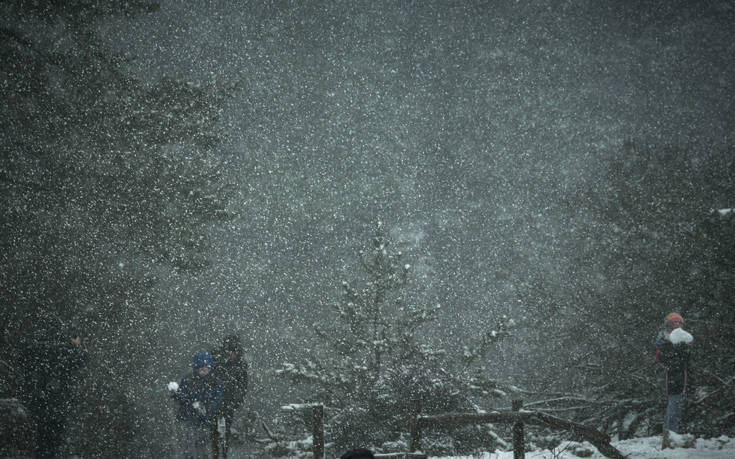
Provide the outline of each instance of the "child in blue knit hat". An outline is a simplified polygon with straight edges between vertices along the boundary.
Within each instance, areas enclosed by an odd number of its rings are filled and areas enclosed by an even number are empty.
[[[181,445],[183,457],[207,457],[209,441],[223,402],[223,390],[221,384],[212,374],[215,362],[211,354],[205,351],[195,353],[192,363],[192,373],[182,379],[178,386],[169,386],[173,393],[173,397],[178,406],[177,418],[181,423],[183,434]]]

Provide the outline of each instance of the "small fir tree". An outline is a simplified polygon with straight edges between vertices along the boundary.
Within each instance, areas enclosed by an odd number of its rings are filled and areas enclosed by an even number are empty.
[[[325,348],[320,360],[306,359],[298,364],[285,362],[277,373],[299,383],[308,383],[314,401],[325,403],[331,412],[327,428],[337,449],[343,449],[355,444],[372,445],[377,448],[403,450],[407,448],[408,424],[418,402],[423,413],[475,410],[476,405],[471,396],[494,396],[505,395],[497,383],[489,378],[486,369],[479,365],[494,343],[510,334],[514,322],[504,317],[499,321],[497,329],[488,331],[475,346],[464,346],[461,358],[457,358],[429,339],[429,333],[422,333],[436,317],[441,308],[440,304],[424,304],[413,301],[410,286],[411,265],[403,262],[403,254],[392,246],[383,224],[379,221],[368,248],[359,252],[362,267],[366,274],[360,285],[346,281],[342,283],[342,295],[331,317],[314,325]],[[456,449],[469,450],[480,446],[479,438],[483,436],[486,445],[487,434],[477,435],[484,429],[468,428],[453,431],[454,441],[448,453]]]

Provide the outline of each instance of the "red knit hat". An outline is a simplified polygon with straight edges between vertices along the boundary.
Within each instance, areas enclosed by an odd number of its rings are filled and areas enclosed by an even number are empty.
[[[669,322],[679,322],[684,323],[684,321],[683,317],[679,314],[675,312],[670,312],[666,317],[666,321]]]

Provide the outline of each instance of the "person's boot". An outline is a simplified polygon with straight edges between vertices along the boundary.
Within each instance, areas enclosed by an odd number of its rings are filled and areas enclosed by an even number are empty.
[[[663,429],[662,449],[665,449],[670,448],[669,430],[667,429]]]

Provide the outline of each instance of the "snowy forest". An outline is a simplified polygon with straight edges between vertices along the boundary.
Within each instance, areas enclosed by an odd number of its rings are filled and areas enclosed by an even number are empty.
[[[324,403],[327,458],[359,445],[384,453],[408,451],[409,419],[418,400],[425,414],[506,409],[522,398],[525,407],[588,425],[619,439],[659,435],[666,402],[663,371],[654,362],[654,339],[669,311],[681,313],[692,336],[692,389],[688,392],[682,430],[701,438],[735,436],[735,6],[731,1],[660,0],[630,5],[596,1],[300,1],[8,0],[0,3],[0,134],[0,298],[1,306],[0,395],[3,417],[11,400],[22,400],[27,362],[22,343],[78,329],[90,359],[69,387],[65,455],[80,457],[172,457],[176,422],[167,385],[188,372],[195,352],[216,347],[230,333],[242,337],[250,378],[246,403],[236,416],[240,457],[310,457],[311,413],[290,406]],[[509,449],[509,425],[427,429],[420,448],[436,457]],[[564,432],[528,427],[528,443],[555,448]],[[7,446],[8,422],[4,422],[2,455],[34,441],[16,432]]]

